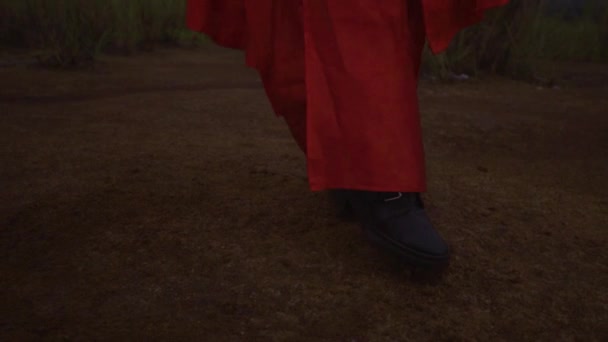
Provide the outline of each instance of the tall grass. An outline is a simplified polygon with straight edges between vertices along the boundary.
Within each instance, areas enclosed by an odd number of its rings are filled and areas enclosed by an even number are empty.
[[[185,30],[184,23],[185,0],[1,0],[0,9],[0,44],[30,48],[34,50],[42,63],[55,65],[68,66],[78,64],[92,60],[102,51],[115,50],[130,52],[152,47],[155,43],[189,43],[198,41],[201,37]]]
[[[598,0],[598,2],[589,2],[585,7],[582,16],[575,18],[567,18],[567,12],[561,15],[543,16],[537,22],[535,39],[528,44],[535,45],[541,58],[557,60],[562,59],[585,61],[608,62],[608,1]]]
[[[0,45],[33,48],[42,63],[53,65],[70,66],[93,60],[99,54],[106,51],[132,52],[150,48],[157,44],[183,44],[200,43],[201,36],[186,30],[184,24],[185,0],[0,0]],[[490,12],[484,22],[466,30],[457,36],[448,52],[437,57],[425,52],[425,71],[440,77],[446,77],[453,73],[477,74],[481,72],[492,72],[513,75],[528,75],[533,73],[536,61],[550,59],[585,60],[608,62],[608,7],[605,0],[585,0],[588,4],[582,14],[574,16],[545,11],[544,6],[554,0],[511,0],[509,6]]]
[[[474,75],[484,72],[499,73],[524,78],[534,77],[537,64],[549,60],[568,60],[608,62],[608,7],[605,0],[586,0],[583,13],[573,16],[571,12],[548,11],[546,6],[552,4],[550,0],[511,0],[510,4],[498,10],[492,11],[482,23],[463,31],[455,38],[448,52],[434,57],[429,50],[425,50],[424,69],[428,73],[444,79],[455,73],[465,73]]]

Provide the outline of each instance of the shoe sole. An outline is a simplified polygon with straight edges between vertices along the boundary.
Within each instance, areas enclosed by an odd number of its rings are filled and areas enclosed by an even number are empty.
[[[412,266],[424,269],[435,268],[439,269],[445,267],[449,264],[449,251],[444,255],[436,255],[423,252],[419,250],[400,243],[389,236],[383,234],[373,227],[367,224],[361,224],[364,232],[367,237],[371,242],[382,250],[388,252],[403,262]],[[331,196],[333,202],[338,213],[338,217],[346,221],[358,221],[363,222],[362,217],[357,217],[354,209],[355,205],[349,201],[347,195],[341,192],[334,192]]]
[[[432,268],[446,266],[449,262],[449,252],[443,255],[437,255],[426,253],[398,242],[373,228],[367,227],[362,227],[368,239],[374,244],[384,250],[397,257],[402,261],[412,266],[426,268]]]

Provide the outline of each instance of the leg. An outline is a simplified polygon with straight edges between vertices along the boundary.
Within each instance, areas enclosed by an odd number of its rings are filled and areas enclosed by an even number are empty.
[[[424,32],[420,3],[416,1],[390,0],[360,0],[349,3],[325,0],[233,0],[231,14],[244,10],[246,20],[237,22],[234,30],[223,31],[221,26],[212,25],[207,31],[214,33],[216,40],[227,45],[236,42],[246,51],[248,64],[259,71],[272,106],[278,115],[284,116],[299,145],[307,154],[309,180],[312,190],[335,189],[349,189],[343,193],[371,239],[417,265],[434,265],[447,259],[447,248],[426,217],[418,192],[425,190],[424,165],[416,89]],[[240,32],[237,40],[231,32]]]
[[[424,30],[420,3],[397,0],[359,2],[346,6],[325,0],[284,0],[272,2],[272,29],[263,36],[272,38],[266,43],[268,54],[264,68],[258,67],[271,103],[276,113],[284,117],[301,149],[307,153],[310,183],[313,190],[344,188],[349,190],[332,193],[353,208],[369,238],[387,250],[418,266],[433,266],[447,261],[447,247],[428,220],[418,193],[424,190],[424,165],[416,90],[422,49],[424,42]],[[387,191],[406,191],[406,193],[387,193]]]
[[[424,41],[424,26],[421,3],[416,1],[388,0],[384,1],[364,0],[345,5],[325,0],[304,0],[304,17],[308,119],[308,160],[310,184],[313,190],[332,189],[349,189],[335,192],[353,208],[369,238],[386,250],[394,253],[407,262],[419,266],[444,265],[448,259],[448,247],[427,218],[419,192],[425,191],[425,172],[417,94],[418,75]]]

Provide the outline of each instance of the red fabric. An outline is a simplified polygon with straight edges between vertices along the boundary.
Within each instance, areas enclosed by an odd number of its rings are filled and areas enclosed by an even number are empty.
[[[429,45],[433,52],[439,53],[447,49],[451,41],[459,31],[467,27],[475,24],[483,19],[484,12],[492,8],[502,6],[507,4],[510,0],[422,0],[424,8],[424,16],[426,24],[426,33]]]
[[[219,44],[226,47],[241,49],[245,48],[245,38],[247,27],[247,21],[244,0],[188,0],[187,5],[187,25],[189,29],[198,32],[202,32],[208,35]]]
[[[245,50],[248,64],[259,71],[274,111],[285,118],[296,140],[307,156],[309,182],[312,190],[339,188],[381,191],[421,192],[426,190],[424,159],[417,96],[417,84],[421,53],[426,37],[435,53],[443,51],[458,31],[480,20],[486,8],[505,4],[508,0],[424,0],[418,1],[388,0],[331,1],[327,0],[188,0],[187,24],[190,29],[207,34],[220,45]]]

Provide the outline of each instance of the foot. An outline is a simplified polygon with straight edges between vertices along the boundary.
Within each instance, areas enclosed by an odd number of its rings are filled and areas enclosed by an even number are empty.
[[[333,207],[338,218],[347,221],[355,221],[356,219],[355,214],[351,205],[349,202],[349,191],[345,190],[330,190],[328,194],[329,194],[329,199]]]
[[[446,265],[449,259],[449,249],[446,243],[435,229],[426,214],[420,194],[416,193],[396,193],[341,190],[332,192],[333,199],[338,199],[335,203],[343,203],[337,208],[342,208],[342,216],[348,213],[349,205],[354,214],[360,222],[371,241],[398,256],[406,262],[417,267],[432,267]]]

